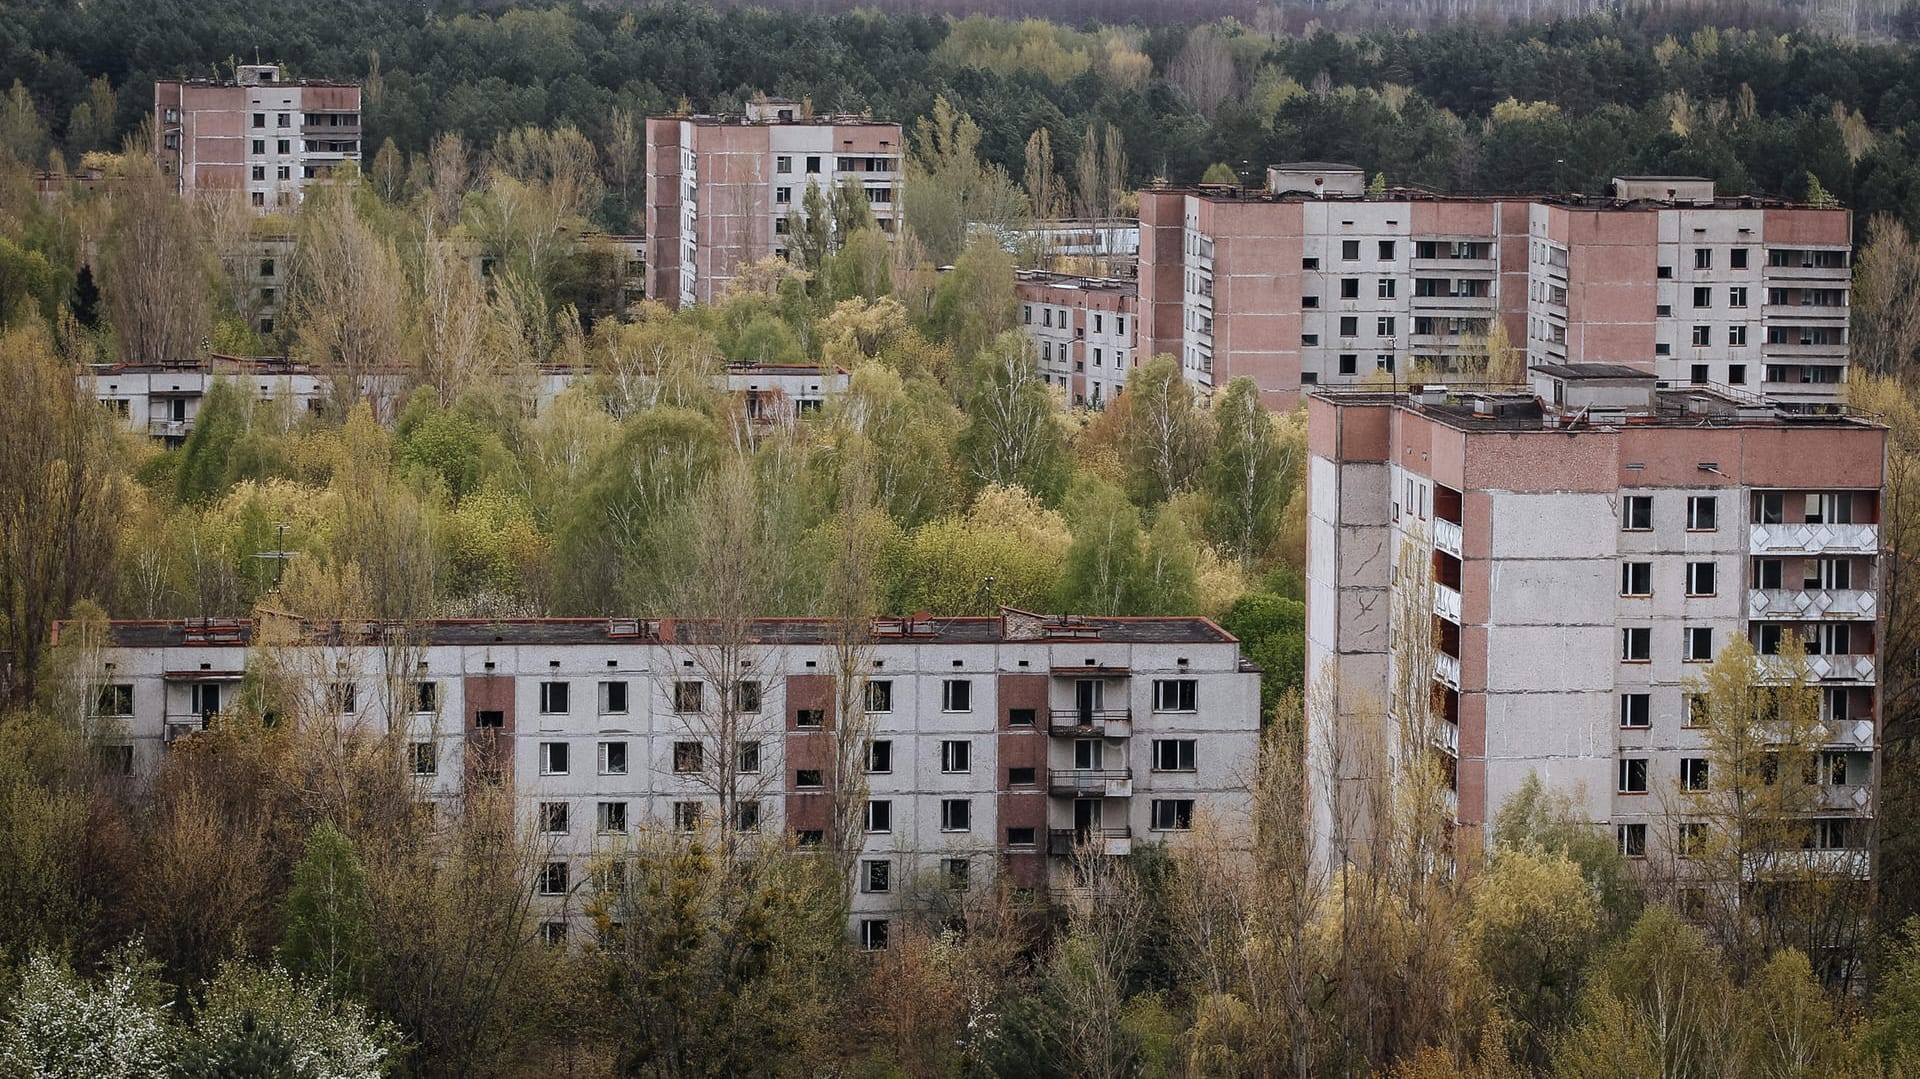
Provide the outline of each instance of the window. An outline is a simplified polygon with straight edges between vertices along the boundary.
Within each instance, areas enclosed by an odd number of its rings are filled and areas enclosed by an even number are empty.
[[[438,705],[438,684],[431,681],[415,682],[414,703],[416,713],[431,713],[437,711]]]
[[[626,802],[599,802],[597,806],[596,823],[599,833],[625,833],[628,829],[628,807]]]
[[[872,951],[886,950],[889,945],[889,932],[890,924],[887,919],[863,919],[860,923],[860,939],[863,950]]]
[[[287,180],[291,178],[291,166],[277,166],[276,173],[276,179],[281,180]],[[310,169],[306,175],[312,176]]]
[[[795,787],[801,789],[816,789],[824,786],[823,775],[823,769],[798,769],[795,773]]]
[[[1850,492],[1809,495],[1805,503],[1805,518],[1807,523],[1853,524],[1853,499]]]
[[[813,708],[815,709],[797,709],[795,715],[795,726],[799,728],[818,728],[824,725],[824,709]]]
[[[1379,316],[1376,320],[1376,335],[1383,337],[1393,337],[1396,332],[1396,319],[1392,316]]]
[[[1782,627],[1776,624],[1763,624],[1758,627],[1757,639],[1755,643],[1757,653],[1761,655],[1779,655],[1782,641]]]
[[[476,710],[473,726],[480,729],[499,729],[504,727],[504,712],[499,710]]]
[[[1646,662],[1650,660],[1650,627],[1629,627],[1622,630],[1622,660],[1629,662]]]
[[[253,113],[251,116],[251,127],[257,129],[261,129],[266,127],[266,113]]]
[[[1031,727],[1035,725],[1036,719],[1036,710],[1031,708],[1009,708],[1007,723],[1009,727]]]
[[[351,683],[331,683],[326,693],[326,699],[329,709],[342,714],[355,712],[357,700],[357,687]]]
[[[891,832],[891,803],[887,800],[869,800],[866,807],[865,822],[867,832],[874,833]]]
[[[1647,729],[1650,725],[1650,693],[1622,693],[1619,698],[1620,704],[1619,726],[1626,729]]]
[[[1712,253],[1710,248],[1695,248],[1694,253],[1694,265],[1696,269],[1710,269],[1712,265]]]
[[[817,174],[821,172],[822,168],[820,156],[808,156],[806,159],[806,172],[809,174]]]
[[[779,187],[775,189],[775,203],[778,205],[791,205],[791,188],[787,187]]]
[[[251,140],[251,153],[257,156],[266,154],[266,142],[262,139]]]
[[[970,863],[966,857],[941,859],[941,873],[948,887],[957,890],[963,890],[969,885],[970,871]]]
[[[1753,523],[1772,524],[1783,523],[1784,499],[1780,492],[1761,492],[1753,496]]]
[[[1849,786],[1849,772],[1847,754],[1843,752],[1826,751],[1821,754],[1821,772],[1822,782],[1835,786]]]
[[[1651,594],[1651,578],[1652,566],[1650,562],[1624,562],[1621,567],[1621,595],[1626,596],[1647,596]]]
[[[1717,531],[1717,497],[1709,496],[1690,496],[1687,505],[1687,528],[1691,531]]]
[[[568,927],[565,921],[544,921],[540,924],[539,933],[542,944],[549,947],[562,947],[566,944],[568,935]]]
[[[1691,344],[1698,347],[1705,347],[1711,345],[1711,327],[1704,325],[1694,325],[1691,331]]]
[[[540,831],[549,834],[566,834],[569,830],[569,805],[564,802],[544,802],[539,804],[539,815]]]
[[[1635,757],[1619,759],[1618,767],[1617,792],[1622,793],[1646,793],[1648,789],[1648,758]]]
[[[1681,758],[1680,765],[1681,788],[1690,792],[1703,792],[1709,789],[1708,779],[1709,763],[1706,758],[1690,758]]]
[[[540,895],[565,895],[569,887],[569,865],[563,861],[547,862],[540,873],[538,887]]]
[[[702,772],[704,764],[704,750],[702,744],[696,741],[675,741],[672,750],[672,767],[675,774],[686,774]]]
[[[1357,370],[1357,354],[1339,354],[1338,359],[1338,372],[1342,375],[1354,375]]]
[[[1007,832],[1007,845],[1011,847],[1034,846],[1037,841],[1037,829],[1033,827],[1008,827]]]
[[[868,859],[861,862],[861,891],[868,893],[883,894],[891,891],[891,859]]]
[[[1676,855],[1681,858],[1690,858],[1697,857],[1704,852],[1708,826],[1703,822],[1683,822],[1678,825],[1676,832]]]
[[[250,194],[251,204],[255,207],[261,207],[265,205],[264,192],[255,191]]]
[[[1009,767],[1008,772],[1008,786],[1024,786],[1037,784],[1037,769],[1033,767]]]
[[[1747,308],[1748,289],[1744,286],[1734,286],[1729,289],[1729,306],[1733,308]]]
[[[1617,833],[1620,853],[1625,857],[1634,858],[1644,857],[1646,852],[1647,825],[1643,823],[1618,824]]]
[[[1683,630],[1684,644],[1684,659],[1689,662],[1710,662],[1712,658],[1712,629],[1708,627],[1687,627]]]
[[[1673,267],[1662,265],[1656,267],[1656,275],[1657,279],[1671,279],[1673,275]]]
[[[964,773],[971,771],[971,742],[964,740],[941,741],[941,770],[946,773]]]
[[[884,739],[876,739],[868,743],[867,752],[867,772],[884,774],[892,772],[893,748],[891,741]]]
[[[1821,558],[1806,560],[1804,584],[1807,590],[1845,590],[1851,588],[1851,560],[1844,558]]]
[[[738,742],[736,749],[736,771],[743,774],[758,774],[761,769],[761,743],[756,740],[745,740]]]
[[[1313,347],[1318,346],[1319,340],[1317,334],[1301,334],[1301,345],[1304,347]]]
[[[757,832],[760,828],[761,816],[761,803],[757,800],[743,800],[736,802],[734,809],[734,826],[736,831],[747,833]]]
[[[1192,819],[1194,803],[1192,799],[1154,799],[1151,804],[1151,825],[1154,830],[1189,830],[1192,826]]]
[[[892,712],[893,683],[889,680],[867,682],[867,708],[868,712],[887,713]]]
[[[1197,692],[1197,679],[1159,679],[1154,681],[1154,711],[1179,711],[1190,712],[1196,710]]]
[[[598,693],[598,712],[603,715],[625,714],[628,710],[628,685],[623,681],[599,682]]]
[[[941,830],[949,832],[964,832],[971,828],[971,804],[969,799],[943,799],[941,803]]]
[[[1345,299],[1357,299],[1359,296],[1360,278],[1343,278],[1340,282],[1340,298]]]
[[[1378,241],[1378,257],[1382,260],[1391,260],[1395,258],[1396,242],[1391,240]]]
[[[1710,287],[1698,286],[1692,289],[1693,307],[1698,308],[1710,308],[1712,304],[1712,291]]]
[[[106,717],[129,717],[133,715],[133,686],[129,683],[119,683],[101,686],[96,697],[96,715]]]
[[[1696,728],[1709,725],[1711,716],[1708,698],[1704,694],[1690,693],[1683,696],[1683,726]]]
[[[276,141],[276,153],[280,155],[285,155],[291,153],[291,147],[290,140],[281,139]]]
[[[781,155],[776,157],[776,173],[789,174],[793,172],[793,161],[791,155]]]
[[[693,801],[681,801],[672,803],[672,819],[674,828],[678,831],[685,833],[693,832],[699,828],[702,814],[701,802]]]
[[[1319,308],[1319,297],[1315,295],[1306,295],[1301,298],[1302,307],[1308,309],[1315,309]]]
[[[1814,841],[1816,849],[1831,850],[1847,849],[1852,846],[1849,837],[1850,830],[1848,818],[1823,818],[1814,820],[1815,830]]]
[[[544,775],[564,775],[569,773],[568,744],[563,742],[542,742],[539,746],[539,772]]]
[[[626,743],[621,741],[603,741],[598,745],[598,770],[601,775],[625,775],[628,771],[628,748]]]
[[[542,682],[540,688],[540,711],[544,714],[566,714],[569,709],[569,682]]]
[[[1153,767],[1154,771],[1183,772],[1195,771],[1195,761],[1196,739],[1154,739],[1153,744]]]
[[[1652,497],[1647,495],[1633,495],[1624,497],[1622,501],[1621,528],[1626,531],[1648,531],[1652,529]]]
[[[254,181],[263,181],[266,179],[265,166],[256,165],[251,168],[251,179]]]
[[[703,710],[703,683],[696,681],[679,681],[675,683],[673,697],[674,711],[678,713],[697,713]]]
[[[947,712],[971,712],[971,684],[969,680],[959,679],[949,679],[943,683],[943,710]]]
[[[437,774],[437,752],[433,742],[413,742],[409,748],[410,773],[421,776],[429,776]]]
[[[1377,298],[1394,298],[1396,290],[1396,279],[1389,277],[1383,277],[1377,280]]]
[[[1716,596],[1716,564],[1712,562],[1688,562],[1686,569],[1687,578],[1686,585],[1686,595],[1691,596]]]
[[[1748,249],[1741,247],[1737,247],[1730,250],[1730,267],[1736,269],[1744,269],[1748,267]]]
[[[1303,257],[1302,262],[1302,270],[1315,270],[1319,269],[1320,261],[1317,257]]]
[[[1360,240],[1342,240],[1342,259],[1347,261],[1358,260],[1360,256]]]

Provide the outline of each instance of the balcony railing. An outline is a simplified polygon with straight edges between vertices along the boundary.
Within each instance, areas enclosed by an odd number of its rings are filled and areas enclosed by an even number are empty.
[[[1098,735],[1111,738],[1128,737],[1131,733],[1131,714],[1129,709],[1071,709],[1051,709],[1049,726],[1052,733],[1062,735]]]
[[[1821,809],[1843,811],[1868,811],[1872,805],[1872,793],[1869,787],[1863,784],[1825,785],[1820,790],[1819,804]]]
[[[1877,610],[1877,600],[1874,592],[1865,590],[1756,590],[1748,592],[1749,618],[1842,619],[1873,619]]]
[[[1818,554],[1839,553],[1873,555],[1878,553],[1878,530],[1875,524],[1782,524],[1754,524],[1750,531],[1750,554],[1756,556],[1783,554]]]
[[[184,437],[190,433],[192,428],[192,420],[173,420],[151,419],[148,425],[149,434],[153,437]]]
[[[1748,879],[1775,879],[1813,873],[1864,879],[1869,876],[1870,862],[1869,852],[1860,846],[1834,849],[1794,850],[1759,853],[1746,856],[1744,870]]]
[[[1131,769],[1094,770],[1090,769],[1052,770],[1048,776],[1049,792],[1057,796],[1119,798],[1131,797]]]
[[[1811,655],[1804,658],[1808,676],[1815,681],[1872,682],[1874,678],[1875,666],[1873,658],[1867,655],[1836,654],[1832,655]],[[1778,656],[1757,656],[1761,678],[1769,680],[1784,681],[1791,676],[1784,659]]]
[[[1123,826],[1057,829],[1050,829],[1048,835],[1048,849],[1050,854],[1059,856],[1072,855],[1082,843],[1100,853],[1112,856],[1125,855],[1131,852],[1131,828]]]
[[[1460,690],[1460,659],[1442,652],[1435,655],[1435,675],[1438,680],[1456,691]]]
[[[1436,582],[1433,587],[1434,599],[1433,609],[1435,614],[1450,621],[1456,625],[1461,625],[1461,610],[1462,598],[1460,593],[1452,588]]]
[[[1856,747],[1864,750],[1873,750],[1875,742],[1875,727],[1872,721],[1864,718],[1846,719],[1827,718],[1822,720],[1822,725],[1825,729],[1825,739],[1822,745]]]
[[[1459,754],[1459,729],[1456,723],[1441,720],[1434,724],[1432,738],[1435,745],[1446,750],[1453,756],[1457,758]]]
[[[1462,558],[1463,532],[1460,524],[1437,518],[1431,521],[1434,547],[1456,558]]]

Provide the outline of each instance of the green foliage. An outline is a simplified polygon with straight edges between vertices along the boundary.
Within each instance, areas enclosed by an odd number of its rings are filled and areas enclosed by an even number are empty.
[[[1614,837],[1582,817],[1567,793],[1549,790],[1537,775],[1531,774],[1499,809],[1494,822],[1493,840],[1497,848],[1564,855],[1578,865],[1583,876],[1594,891],[1603,916],[1602,927],[1607,937],[1625,930],[1639,912],[1639,890]]]
[[[1909,1065],[1920,1061],[1920,917],[1909,918],[1890,938],[1879,961],[1879,983],[1866,1033],[1866,1045],[1885,1062],[1903,1061]]]
[[[0,234],[0,329],[12,325],[33,314],[51,323],[68,285],[42,252],[24,248]]]
[[[80,977],[65,961],[43,952],[30,957],[0,1023],[0,1070],[23,1079],[149,1079],[164,1072],[174,1039],[161,1005],[159,985],[131,951],[119,954],[97,983]]]
[[[385,1074],[399,1040],[392,1024],[371,1017],[358,1001],[330,998],[320,986],[304,984],[277,966],[261,968],[230,962],[216,975],[196,1016],[191,1044],[193,1056],[214,1065],[250,1054],[279,1057],[290,1062],[290,1070],[282,1074],[323,1079],[378,1079]]]
[[[363,984],[368,966],[375,959],[364,873],[352,842],[329,821],[322,821],[309,833],[301,860],[294,865],[292,882],[284,901],[283,938],[277,955],[294,976],[307,978],[336,997],[352,996]]]
[[[1223,162],[1216,162],[1208,167],[1202,176],[1200,182],[1204,184],[1215,184],[1228,185],[1236,187],[1240,185],[1240,179],[1231,166]]]
[[[1261,715],[1270,717],[1285,692],[1304,688],[1305,609],[1301,601],[1266,592],[1250,592],[1239,597],[1219,619],[1221,626],[1240,639],[1242,654],[1262,667],[1261,684]]]
[[[1257,388],[1250,378],[1234,378],[1214,410],[1216,436],[1206,464],[1202,488],[1207,496],[1207,537],[1224,552],[1240,559],[1244,565],[1262,557],[1272,547],[1279,529],[1287,495],[1286,462],[1273,428],[1273,419],[1259,401]]]
[[[1192,384],[1184,377],[1175,358],[1160,355],[1134,369],[1129,375],[1124,403],[1124,447],[1128,492],[1140,505],[1155,505],[1193,487],[1201,474],[1213,435],[1208,417],[1200,411]]]
[[[439,480],[456,501],[478,489],[488,475],[502,468],[506,451],[499,438],[481,421],[462,408],[440,409],[426,394],[417,395],[402,414],[396,428],[395,455],[403,469],[416,469]]]
[[[1057,417],[1057,407],[1037,369],[1029,342],[1013,331],[1002,334],[976,357],[969,370],[970,391],[966,404],[967,425],[959,439],[958,450],[965,459],[973,482],[980,485],[1022,486],[1049,505],[1059,500],[1071,468],[1066,437]]]
[[[230,460],[235,444],[241,440],[247,429],[248,400],[245,392],[229,380],[216,379],[208,390],[194,419],[194,427],[182,448],[175,483],[175,499],[184,504],[203,504],[222,496],[230,485]]]

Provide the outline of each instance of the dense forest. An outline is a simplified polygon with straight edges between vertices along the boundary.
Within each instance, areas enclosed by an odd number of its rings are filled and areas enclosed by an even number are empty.
[[[454,131],[478,147],[519,126],[574,126],[600,147],[619,145],[618,117],[735,107],[756,92],[811,99],[819,109],[867,110],[911,124],[943,97],[979,123],[983,156],[1023,179],[1029,136],[1046,128],[1065,177],[1077,174],[1076,149],[1092,129],[1114,128],[1130,165],[1127,182],[1192,182],[1220,162],[1252,182],[1271,160],[1347,160],[1389,180],[1450,191],[1599,191],[1612,174],[1701,173],[1730,190],[1802,198],[1810,177],[1865,219],[1883,211],[1920,225],[1919,50],[1909,45],[1856,43],[1776,25],[1721,29],[1706,9],[1665,8],[1553,21],[1536,27],[1455,26],[1417,34],[1389,30],[1266,32],[1235,20],[1198,26],[1099,26],[857,13],[826,15],[680,4],[531,6],[475,11],[347,0],[271,6],[240,0],[165,6],[115,0],[72,6],[0,3],[0,87],[21,83],[0,135],[44,130],[48,141],[24,149],[36,159],[57,146],[70,164],[85,150],[112,149],[146,112],[156,76],[211,75],[235,57],[285,60],[297,75],[358,80],[367,86],[368,156],[389,138],[402,159],[426,153],[435,134]],[[632,193],[596,209],[601,225],[631,227]]]

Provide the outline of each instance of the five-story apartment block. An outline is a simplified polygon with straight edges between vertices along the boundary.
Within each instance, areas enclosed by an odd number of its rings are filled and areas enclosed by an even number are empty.
[[[1308,163],[1272,167],[1265,193],[1214,186],[1141,192],[1140,298],[1142,351],[1178,355],[1189,377],[1206,388],[1243,375],[1256,379],[1270,404],[1288,408],[1313,386],[1351,384],[1386,374],[1404,379],[1415,364],[1457,366],[1461,357],[1484,356],[1496,323],[1531,364],[1606,362],[1647,370],[1669,385],[1729,385],[1803,409],[1837,402],[1846,367],[1851,221],[1848,211],[1716,195],[1711,180],[1657,177],[1617,177],[1611,197],[1450,197],[1400,190],[1370,194],[1359,171],[1346,166]]]
[[[1383,723],[1402,706],[1395,689],[1429,679],[1396,677],[1396,662],[1430,663],[1436,718],[1430,737],[1452,779],[1458,824],[1481,829],[1530,775],[1571,796],[1586,819],[1614,824],[1624,851],[1635,858],[1658,846],[1666,792],[1703,784],[1709,743],[1689,700],[1707,666],[1736,635],[1748,638],[1764,664],[1790,636],[1803,641],[1819,695],[1825,759],[1821,844],[1855,852],[1865,842],[1858,821],[1871,816],[1878,705],[1875,692],[1879,506],[1886,430],[1844,415],[1793,413],[1749,397],[1698,388],[1659,389],[1652,374],[1605,364],[1537,366],[1531,393],[1320,391],[1310,398],[1308,681],[1340,689],[1337,706],[1314,715],[1316,751],[1334,734]],[[1318,781],[1314,827],[1325,851],[1336,797],[1358,780],[1345,775]],[[1431,606],[1431,619],[1405,620],[1408,594]]]
[[[876,619],[855,671],[845,672],[835,624],[812,620],[762,621],[738,648],[740,672],[718,679],[707,624],[624,620],[438,621],[412,627],[279,625],[271,632],[248,621],[115,622],[96,677],[109,750],[133,775],[151,774],[170,745],[234,707],[242,680],[265,652],[304,691],[305,715],[395,737],[424,799],[451,798],[476,781],[503,784],[550,853],[536,883],[554,936],[581,910],[590,871],[643,829],[694,832],[724,812],[741,831],[790,832],[799,844],[818,843],[829,825],[836,700],[859,699],[871,734],[863,750],[868,797],[855,897],[855,928],[868,946],[885,946],[889,924],[917,889],[1005,877],[1036,889],[1066,880],[1067,857],[1082,849],[1123,856],[1137,843],[1174,838],[1207,815],[1244,823],[1259,734],[1258,669],[1243,660],[1235,639],[1204,618],[1084,619],[1005,611],[1000,617]],[[843,677],[858,678],[851,697],[837,690]]]
[[[1049,385],[1061,387],[1068,405],[1101,409],[1123,389],[1130,372],[1139,362],[1135,347],[1137,288],[1135,282],[1037,271],[1017,271],[1016,291],[1020,306],[1020,328],[1033,345],[1039,370]]]
[[[749,105],[744,115],[655,116],[647,119],[646,176],[646,233],[649,241],[648,296],[675,307],[714,300],[741,268],[770,255],[785,255],[789,214],[803,214],[807,188],[833,189],[849,179],[862,189],[879,229],[892,234],[900,218],[904,144],[900,125],[855,115],[814,115],[799,102],[763,99]]]
[[[155,151],[163,171],[174,177],[181,194],[242,192],[249,205],[262,214],[297,207],[308,184],[325,178],[342,162],[362,159],[361,91],[358,86],[317,80],[286,81],[278,64],[239,65],[231,81],[171,80],[154,83]]]

